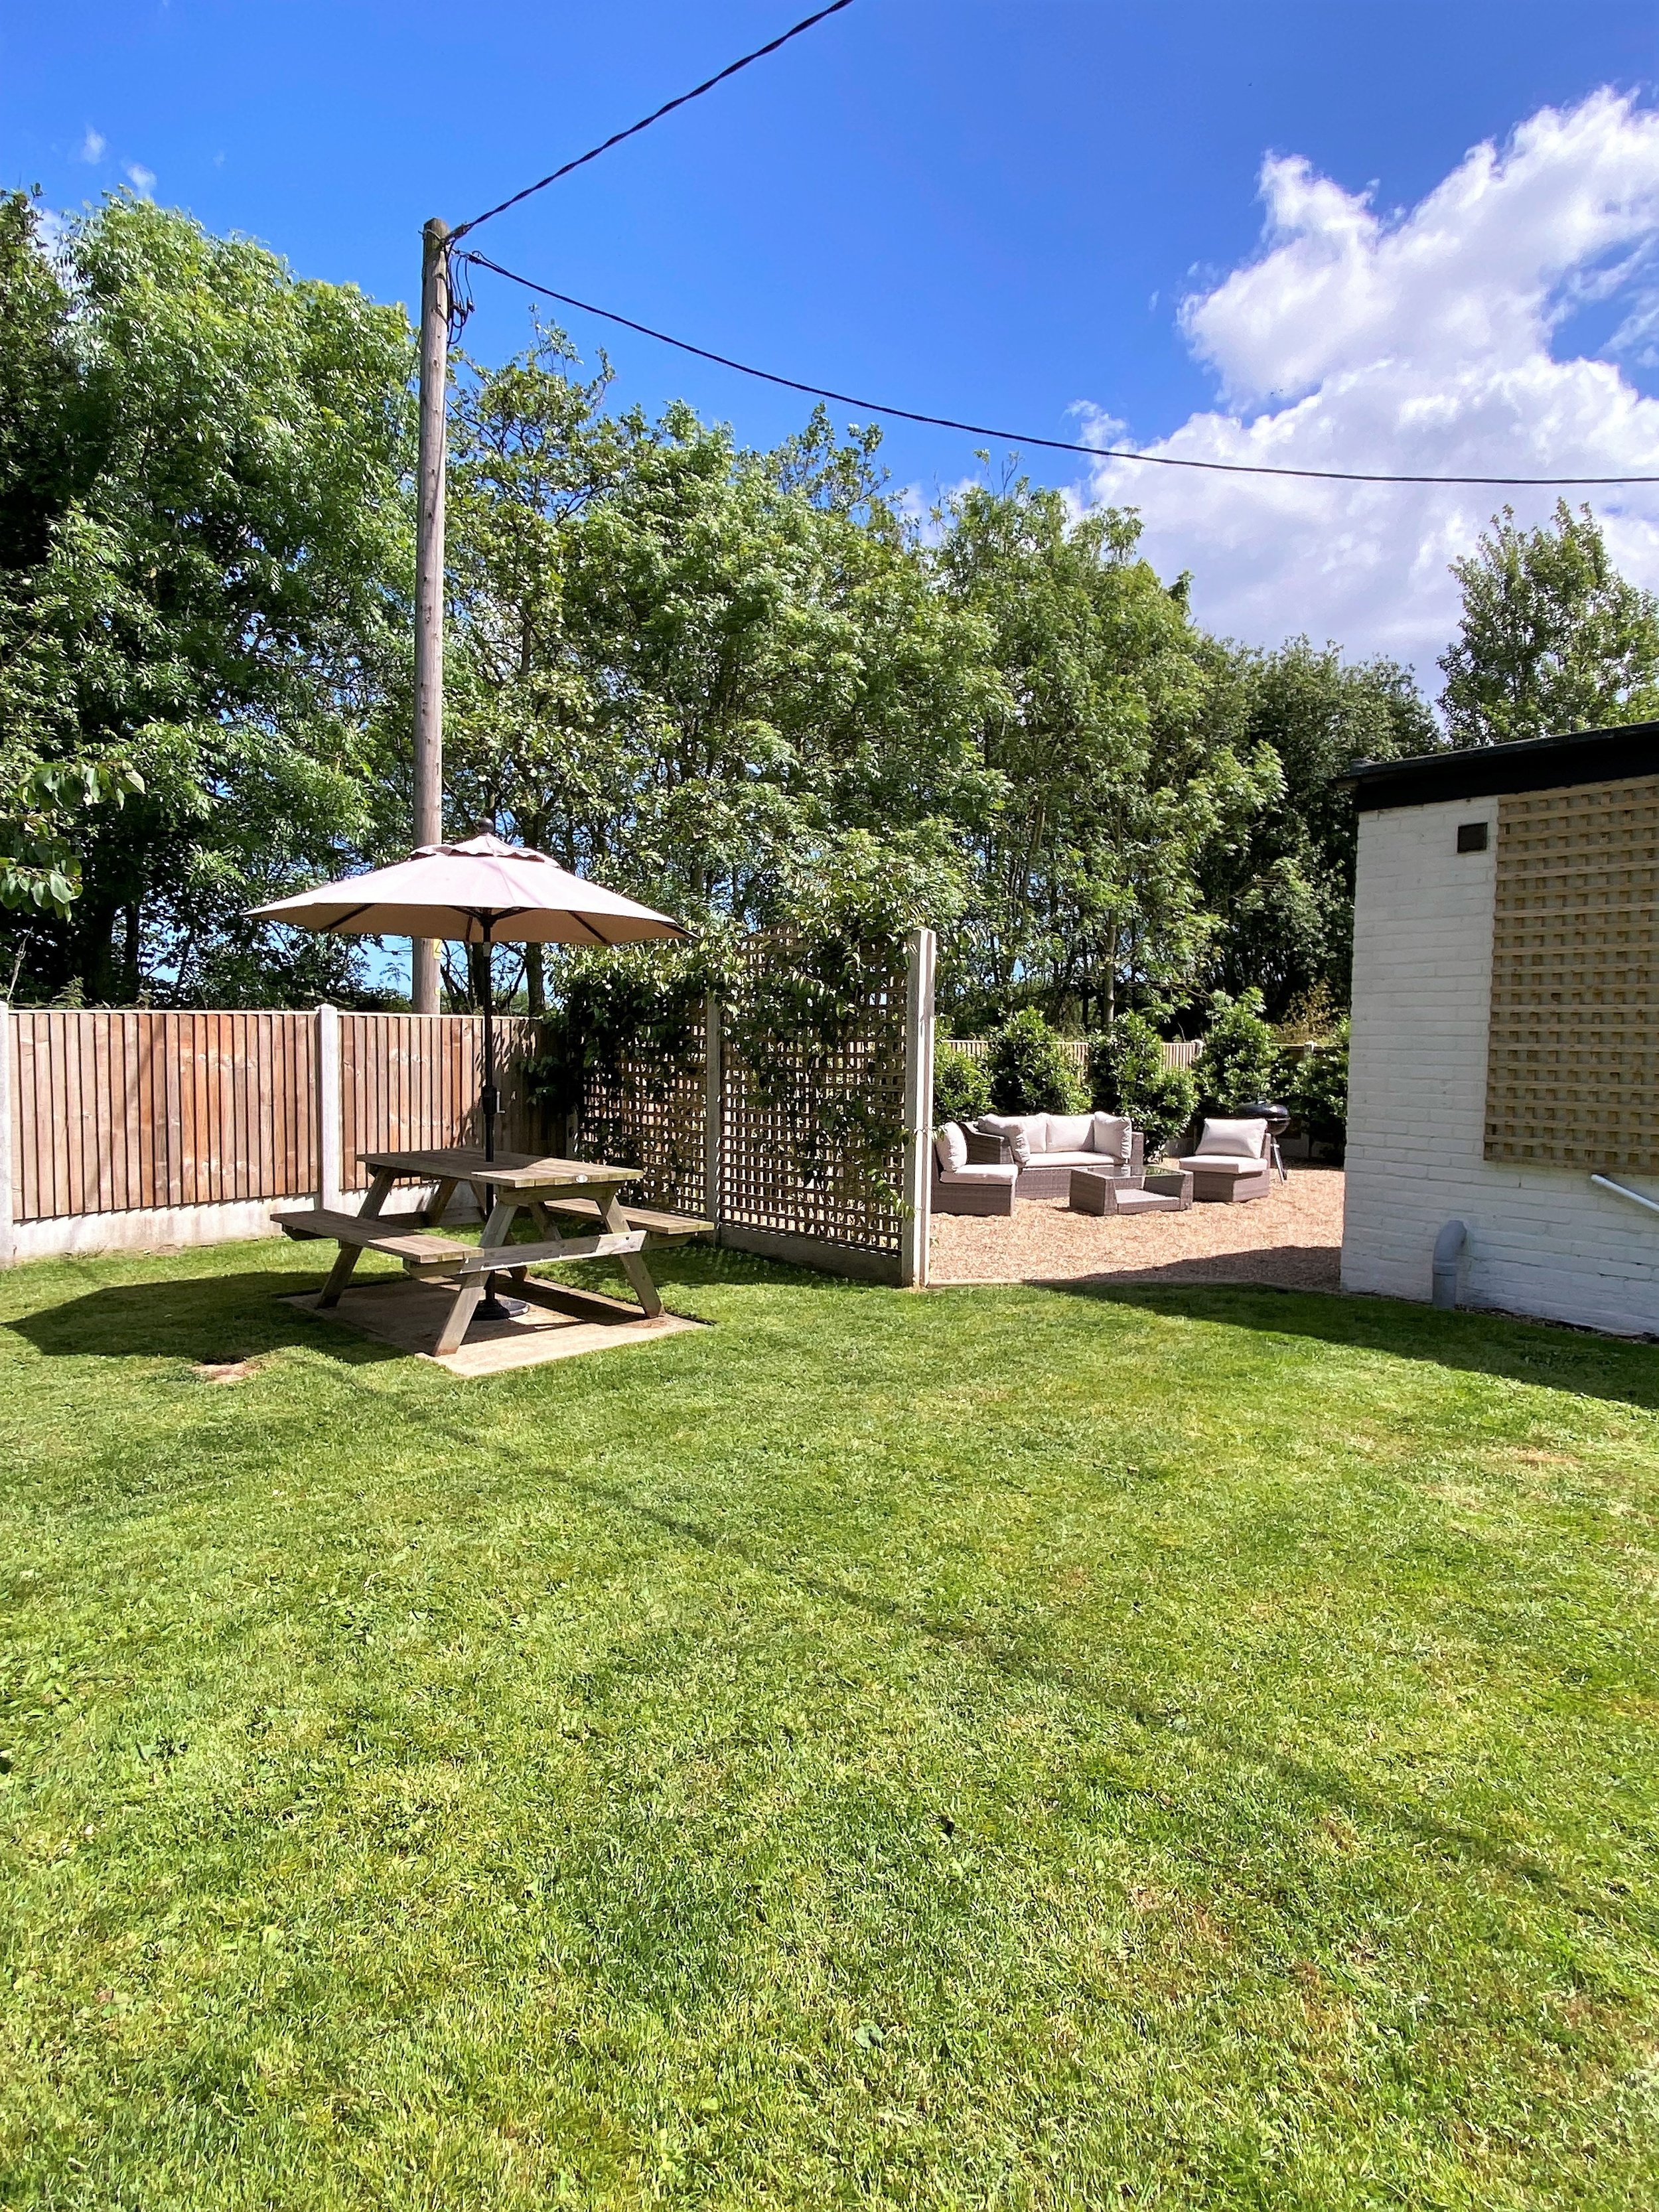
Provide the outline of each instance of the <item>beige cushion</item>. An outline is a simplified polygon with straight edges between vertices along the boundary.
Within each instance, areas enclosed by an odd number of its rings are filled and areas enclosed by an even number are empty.
[[[1117,1165],[1127,1166],[1131,1156],[1133,1139],[1132,1123],[1126,1118],[1097,1112],[1091,1116],[1091,1135],[1088,1141],[1093,1152]]]
[[[1046,1152],[1086,1150],[1091,1147],[1093,1116],[1086,1114],[1080,1115],[1053,1115],[1047,1117],[1047,1138],[1042,1150]]]
[[[946,1171],[960,1170],[968,1164],[968,1150],[965,1134],[959,1126],[952,1122],[942,1126],[935,1139],[935,1149],[940,1170]]]
[[[1255,1175],[1264,1171],[1267,1164],[1260,1158],[1244,1158],[1236,1154],[1198,1155],[1184,1157],[1176,1164],[1183,1170],[1231,1174],[1235,1176]]]
[[[1091,1149],[1055,1151],[1033,1158],[1032,1165],[1041,1168],[1090,1168],[1103,1175],[1109,1173],[1111,1164]]]
[[[1229,1120],[1205,1120],[1197,1153],[1205,1158],[1227,1156],[1260,1160],[1267,1155],[1267,1123],[1260,1118]]]
[[[1018,1171],[1017,1167],[1009,1164],[972,1164],[956,1169],[940,1171],[940,1181],[945,1183],[964,1184],[1012,1185],[1016,1182]]]

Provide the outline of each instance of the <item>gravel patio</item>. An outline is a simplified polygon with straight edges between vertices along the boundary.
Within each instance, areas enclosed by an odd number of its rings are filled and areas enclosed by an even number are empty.
[[[1345,1176],[1338,1169],[1297,1164],[1267,1199],[1237,1205],[1199,1204],[1186,1212],[1100,1218],[1071,1212],[1064,1201],[1018,1201],[1012,1220],[934,1214],[929,1279],[935,1284],[1042,1282],[1105,1277],[1125,1281],[1261,1284],[1291,1289],[1335,1291],[1339,1286]]]

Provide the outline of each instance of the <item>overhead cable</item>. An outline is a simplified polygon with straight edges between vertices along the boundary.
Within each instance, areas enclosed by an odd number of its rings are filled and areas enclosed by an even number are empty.
[[[852,4],[852,0],[831,0],[831,3],[811,14],[775,39],[736,60],[704,82],[670,100],[631,125],[617,132],[492,208],[461,225],[452,233],[452,242],[464,236],[472,229],[501,214],[710,91],[754,63],[770,55],[819,23]]]
[[[1659,474],[1550,476],[1438,474],[1333,470],[1210,460],[1058,440],[975,423],[871,400],[777,374],[712,350],[530,279],[474,251],[456,256],[543,297],[627,329],[680,351],[757,380],[873,415],[986,438],[1018,447],[1085,455],[1095,460],[1113,460],[1208,472],[1388,485],[1443,485],[1494,488],[1584,488],[1659,483]]]

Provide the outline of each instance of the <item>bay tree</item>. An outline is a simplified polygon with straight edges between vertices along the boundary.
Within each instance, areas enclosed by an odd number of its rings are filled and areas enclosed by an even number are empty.
[[[181,998],[209,993],[221,955],[242,963],[237,993],[260,988],[241,909],[374,842],[377,810],[395,809],[400,774],[390,758],[408,687],[410,334],[401,309],[374,305],[353,288],[303,280],[253,242],[211,237],[188,217],[123,195],[64,225],[50,253],[15,200],[0,268],[0,307],[27,316],[32,342],[7,370],[15,428],[0,446],[0,588],[8,653],[4,811],[44,772],[78,795],[71,832],[79,878],[55,913],[33,913],[26,963],[41,989],[72,984],[94,1000],[131,998],[147,986]],[[337,947],[297,956],[298,968],[339,969]]]

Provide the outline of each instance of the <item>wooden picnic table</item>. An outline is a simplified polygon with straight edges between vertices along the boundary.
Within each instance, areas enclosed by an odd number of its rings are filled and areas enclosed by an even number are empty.
[[[574,1304],[616,1309],[616,1304],[531,1278],[529,1267],[555,1262],[615,1258],[627,1275],[645,1318],[659,1316],[662,1304],[642,1253],[647,1243],[672,1243],[709,1231],[713,1224],[694,1218],[623,1204],[622,1189],[644,1172],[640,1169],[504,1152],[487,1160],[482,1147],[448,1147],[422,1151],[360,1153],[373,1178],[358,1213],[317,1208],[276,1217],[286,1235],[337,1240],[341,1248],[317,1303],[325,1308],[336,1305],[365,1249],[399,1259],[408,1274],[419,1280],[453,1283],[453,1297],[434,1350],[440,1356],[458,1351],[480,1303],[497,1283],[515,1297],[568,1311]],[[435,1232],[457,1192],[471,1189],[485,1221],[476,1248]],[[385,1203],[399,1180],[430,1182],[436,1188],[418,1216],[382,1218]],[[530,1242],[513,1241],[524,1216],[535,1231]]]

